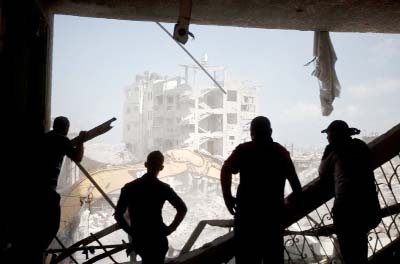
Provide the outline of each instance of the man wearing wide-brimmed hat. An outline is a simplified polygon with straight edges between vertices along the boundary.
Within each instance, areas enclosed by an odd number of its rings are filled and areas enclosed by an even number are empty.
[[[327,139],[329,143],[326,147],[323,156],[319,169],[320,178],[333,189],[335,200],[332,210],[334,225],[343,259],[346,264],[358,264],[367,263],[368,259],[368,246],[367,235],[368,231],[377,226],[380,220],[379,212],[380,208],[375,185],[370,151],[367,145],[363,141],[351,137],[360,133],[360,129],[350,128],[346,122],[341,120],[335,120],[325,129],[320,132],[327,134]]]

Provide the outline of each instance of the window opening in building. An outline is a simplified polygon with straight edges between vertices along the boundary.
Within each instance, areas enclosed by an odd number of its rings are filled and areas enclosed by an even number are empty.
[[[230,124],[237,124],[237,114],[235,113],[228,113],[227,116],[227,123]]]
[[[237,100],[237,91],[235,90],[227,90],[227,101],[229,101],[236,102]]]

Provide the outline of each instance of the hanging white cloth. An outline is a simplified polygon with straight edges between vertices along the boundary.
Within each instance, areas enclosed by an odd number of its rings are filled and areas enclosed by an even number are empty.
[[[315,70],[311,73],[319,79],[320,94],[320,98],[322,114],[324,116],[330,115],[333,110],[333,103],[334,99],[340,95],[341,87],[336,74],[335,68],[335,64],[337,59],[328,31],[314,31],[314,48],[313,53],[314,59],[306,65],[308,65],[315,60]]]

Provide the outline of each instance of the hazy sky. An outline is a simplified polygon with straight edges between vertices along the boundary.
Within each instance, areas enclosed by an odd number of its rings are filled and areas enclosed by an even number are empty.
[[[260,114],[268,116],[271,120],[274,131],[274,139],[285,144],[293,143],[299,145],[322,145],[326,143],[325,136],[319,132],[333,120],[340,119],[348,121],[349,125],[361,129],[363,134],[382,133],[400,122],[400,35],[385,34],[331,33],[331,37],[338,59],[336,66],[337,74],[342,87],[342,96],[334,101],[334,112],[328,117],[322,117],[320,107],[318,81],[311,74],[314,65],[302,66],[312,59],[313,43],[313,32],[273,30],[260,29],[191,25],[190,30],[195,34],[195,40],[189,40],[185,46],[198,60],[207,52],[210,65],[227,66],[230,79],[248,80],[261,85],[259,93]],[[135,75],[148,71],[171,76],[182,74],[179,64],[192,64],[190,59],[154,22],[143,22],[112,20],[64,16],[56,16],[55,23],[53,51],[52,94],[52,116],[64,115],[69,117],[73,129],[86,130],[114,116],[118,118],[112,131],[98,139],[97,142],[117,143],[122,141],[122,112],[125,87],[133,82]],[[164,24],[171,32],[174,24]]]

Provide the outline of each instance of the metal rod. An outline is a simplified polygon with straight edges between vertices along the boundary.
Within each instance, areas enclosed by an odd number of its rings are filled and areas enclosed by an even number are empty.
[[[56,259],[56,263],[59,263],[70,255],[79,250],[80,246],[85,246],[93,242],[94,242],[94,238],[91,236],[89,236],[75,243],[68,248],[59,255]],[[120,228],[117,223],[114,224],[96,233],[95,234],[98,239],[110,234],[115,231],[120,229]]]
[[[340,252],[337,247],[336,244],[331,235],[328,235],[328,232],[326,232],[331,242],[332,243],[337,256],[340,256],[341,261],[342,259]],[[320,220],[322,225],[326,226],[326,224],[324,222],[324,214],[322,217],[320,214],[317,207],[317,209],[315,211]],[[328,213],[331,218],[332,218],[332,215],[328,208]],[[327,209],[328,207],[326,203],[325,202],[324,204]]]
[[[106,248],[107,247],[104,247],[98,238],[92,233],[89,234],[94,238],[101,248],[105,253],[109,253]],[[118,262],[113,258],[111,254],[107,256],[116,264],[118,264]]]
[[[76,162],[76,163],[79,168],[91,182],[101,194],[103,197],[110,205],[113,209],[116,209],[116,206],[108,196],[97,183],[85,168],[78,162]]]
[[[115,254],[121,251],[126,248],[122,247],[117,247],[111,250],[107,253],[103,253],[95,256],[88,260],[83,263],[84,264],[90,264],[95,263],[100,260],[105,258],[110,254]]]
[[[174,39],[172,34],[160,23],[158,22],[154,22],[166,33],[176,42],[178,46],[182,48],[189,57],[200,67],[203,71],[215,84],[225,95],[226,93],[226,92],[221,86],[209,73],[197,60],[194,56],[192,56],[188,50],[180,43]]]
[[[298,252],[299,255],[302,261],[306,264],[307,262],[305,258],[304,257],[304,248],[302,249],[300,249],[296,242],[296,236],[299,236],[297,235],[291,235],[288,237],[290,237],[294,246]],[[305,236],[303,236],[303,239],[305,239]],[[296,222],[298,226],[300,225]],[[298,229],[301,231],[301,228]],[[304,242],[303,245],[304,247]]]
[[[316,236],[316,238],[318,241],[323,251],[323,252],[328,259],[330,263],[331,260],[326,251],[319,236]],[[307,216],[306,214],[305,218],[308,222],[311,228],[314,228],[311,221],[308,214]],[[308,245],[312,253],[314,254],[313,250],[312,249],[311,245]],[[320,261],[318,260],[317,260],[318,262]],[[306,241],[308,242],[307,239]],[[305,238],[306,240],[306,237]]]
[[[379,185],[381,185],[378,183],[377,185],[378,189],[378,193],[379,193],[386,207],[389,207],[387,202],[385,198],[385,196]],[[390,229],[389,231],[385,223],[382,218],[382,221],[381,221],[388,236],[391,242],[393,241],[393,240],[390,234]],[[383,167],[380,167],[383,173],[383,179],[384,177],[387,182],[386,176],[382,168]],[[391,221],[395,221],[395,220],[392,215],[388,216],[393,220]],[[383,182],[382,184],[384,184]]]
[[[60,239],[56,236],[55,239],[63,249],[66,249],[65,245],[64,245]],[[72,255],[73,254],[69,255],[69,259],[70,257],[71,259],[75,264],[79,264],[74,258]]]
[[[125,246],[125,244],[112,244],[108,245],[104,245],[100,246],[101,245],[87,246],[83,246],[74,248],[68,247],[70,248],[52,249],[48,249],[46,252],[50,254],[53,253],[59,253],[64,252],[68,250],[69,251],[74,250],[76,253],[76,251],[93,250],[106,248],[108,249],[112,249],[118,247]]]

